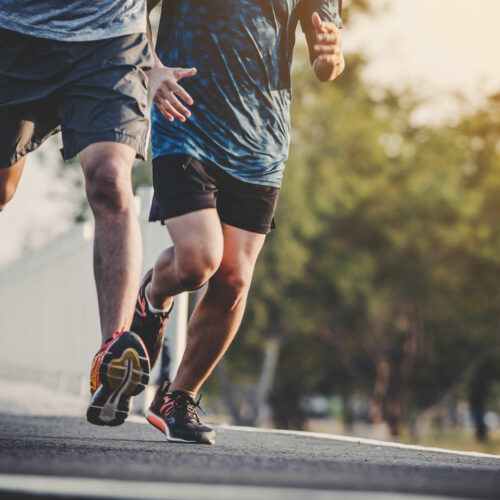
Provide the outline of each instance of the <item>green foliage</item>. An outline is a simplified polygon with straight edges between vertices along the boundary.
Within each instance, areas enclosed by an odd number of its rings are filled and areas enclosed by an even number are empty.
[[[331,84],[316,83],[306,63],[306,55],[298,53],[299,63],[294,76],[293,143],[276,217],[278,230],[269,236],[257,267],[246,318],[228,360],[233,377],[257,375],[255,360],[260,359],[267,336],[283,337],[284,343],[272,401],[277,412],[284,406],[300,413],[299,398],[319,392],[325,393],[358,392],[372,400],[376,421],[378,403],[381,414],[398,434],[408,403],[418,409],[434,403],[459,379],[477,356],[498,342],[500,287],[500,97],[493,97],[486,108],[464,117],[456,127],[413,127],[411,117],[420,101],[409,91],[398,94],[388,91],[373,92],[362,80],[363,59],[357,55],[348,58],[345,74]]]

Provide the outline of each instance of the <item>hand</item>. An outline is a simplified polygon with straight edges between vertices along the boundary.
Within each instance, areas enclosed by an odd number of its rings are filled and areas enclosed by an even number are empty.
[[[178,83],[181,79],[194,76],[196,73],[196,68],[184,69],[186,68],[171,68],[157,65],[148,74],[153,100],[156,105],[165,118],[170,121],[178,120],[185,123],[187,117],[191,117],[191,113],[176,96],[180,97],[186,104],[193,105],[193,100],[189,94]]]
[[[331,81],[343,71],[345,67],[345,63],[342,50],[342,45],[341,31],[332,22],[322,21],[318,13],[314,12],[312,15],[312,21],[316,34],[316,42],[314,46],[316,57],[312,65],[314,71],[318,79],[322,81]]]

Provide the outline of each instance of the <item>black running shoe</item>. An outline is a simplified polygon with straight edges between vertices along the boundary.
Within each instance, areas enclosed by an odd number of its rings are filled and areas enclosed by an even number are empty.
[[[169,383],[165,383],[158,390],[150,407],[146,412],[146,417],[150,424],[165,434],[168,441],[177,442],[215,444],[215,432],[209,427],[201,423],[197,411],[199,409],[203,411],[199,405],[200,398],[196,402],[187,394],[181,391],[167,392],[169,387]]]
[[[90,380],[91,398],[86,415],[89,422],[96,425],[103,425],[116,426],[122,424],[127,416],[129,411],[130,398],[142,392],[148,383],[150,366],[148,354],[145,346],[141,339],[134,333],[127,331],[117,332],[103,345],[94,358],[91,370]]]
[[[131,330],[139,335],[146,346],[150,358],[151,368],[155,365],[163,344],[163,338],[166,322],[172,309],[173,305],[168,312],[160,313],[153,313],[149,310],[148,303],[145,294],[145,290],[152,278],[153,270],[151,269],[146,273],[140,286],[133,319]],[[170,360],[168,353],[165,353],[168,360]]]

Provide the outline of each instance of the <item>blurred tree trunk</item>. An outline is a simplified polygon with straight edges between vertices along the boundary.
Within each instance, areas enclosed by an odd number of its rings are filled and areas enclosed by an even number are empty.
[[[395,318],[389,331],[385,330],[386,324],[379,328],[375,319],[373,329],[373,336],[368,339],[366,348],[374,365],[376,376],[369,404],[369,419],[372,424],[379,424],[385,421],[388,425],[392,436],[400,437],[405,421],[405,413],[411,390],[411,385],[421,351],[423,335],[423,325],[422,312],[418,306],[405,303],[395,303],[391,309],[391,313]],[[402,338],[396,354],[392,354],[395,334]]]
[[[461,373],[456,381],[447,389],[439,400],[422,411],[420,413],[412,429],[412,441],[415,443],[420,443],[422,432],[426,422],[431,417],[437,415],[442,415],[451,404],[453,404],[456,399],[458,394],[464,385],[466,380],[474,373],[476,372],[486,359],[489,348],[485,348],[475,356],[465,370]]]
[[[222,398],[235,424],[240,425],[259,426],[265,422],[266,412],[269,402],[269,397],[274,385],[280,351],[284,334],[280,329],[279,333],[266,341],[261,366],[256,385],[252,388],[245,388],[240,384],[236,384],[232,382],[227,372],[224,360],[219,363],[217,368],[217,372],[222,391]]]
[[[498,367],[498,359],[491,352],[487,357],[483,358],[481,362],[477,364],[469,389],[469,402],[472,415],[474,420],[476,437],[480,442],[484,442],[488,440],[488,431],[485,420],[485,416],[490,389],[492,380],[500,375],[500,370]]]
[[[385,358],[379,354],[375,363],[376,376],[373,391],[369,403],[369,419],[371,424],[381,424],[384,420],[384,403],[389,385],[389,381],[391,372],[391,367]]]
[[[385,407],[385,418],[390,428],[391,435],[398,438],[401,434],[406,417],[405,413],[411,390],[411,386],[416,369],[421,354],[424,332],[423,323],[423,315],[421,307],[404,304],[399,307],[399,314],[396,320],[396,328],[403,337],[402,352],[402,357],[401,362],[395,383],[395,390],[393,395],[387,401]]]
[[[265,410],[268,405],[269,396],[274,385],[275,377],[279,359],[279,355],[284,334],[279,334],[278,336],[274,336],[267,340],[265,350],[262,366],[256,390],[254,408],[254,416],[255,425],[259,426],[263,424],[265,419]]]

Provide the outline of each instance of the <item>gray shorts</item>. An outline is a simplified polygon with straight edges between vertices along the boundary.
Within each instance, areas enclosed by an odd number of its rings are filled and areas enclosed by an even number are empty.
[[[139,158],[146,159],[149,133],[149,122],[146,115],[147,103],[147,78],[145,73],[151,66],[152,61],[146,37],[143,33],[90,42],[66,42],[37,38],[0,28],[0,168],[10,167],[53,134],[61,130],[63,143],[62,155],[64,159],[72,158],[87,146],[97,142],[116,142],[126,144],[134,148]]]

